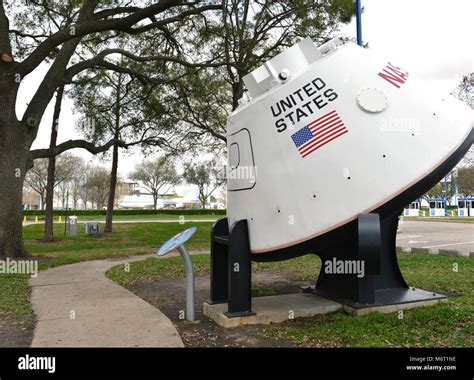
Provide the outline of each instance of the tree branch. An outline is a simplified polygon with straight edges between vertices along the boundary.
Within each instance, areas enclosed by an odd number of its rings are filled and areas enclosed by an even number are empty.
[[[37,35],[28,33],[18,30],[14,29],[10,29],[9,32],[9,33],[14,34],[20,37],[29,38],[33,39],[36,41],[37,41],[42,38],[46,38],[50,35],[46,34],[39,34]]]
[[[137,62],[162,61],[178,63],[183,66],[191,68],[214,67],[220,67],[227,64],[223,62],[219,63],[211,63],[212,61],[197,63],[191,63],[176,57],[166,56],[162,55],[146,56],[141,57],[134,54],[123,49],[116,48],[114,49],[106,49],[99,53],[93,58],[79,63],[67,69],[65,75],[66,80],[70,83],[72,81],[74,76],[87,69],[98,67],[104,67],[116,71],[130,74],[138,78],[146,78],[148,82],[153,82],[149,77],[137,71],[135,71],[129,68],[119,66],[104,59],[109,55],[116,54],[120,54]]]
[[[108,9],[105,9],[96,13],[95,14],[96,18],[101,19],[102,19],[120,14],[128,13],[132,13],[140,10],[142,8],[134,6],[133,6],[130,6],[126,7],[120,7]]]
[[[69,140],[60,144],[53,148],[31,150],[29,153],[29,159],[34,160],[34,159],[45,158],[56,156],[68,150],[76,148],[80,148],[85,149],[91,153],[95,155],[106,151],[117,142],[120,147],[126,147],[128,145],[119,140],[113,139],[103,145],[97,146],[94,144],[85,140]]]
[[[125,17],[100,20],[94,15],[93,19],[79,22],[75,25],[57,32],[44,41],[20,64],[19,72],[22,76],[25,76],[35,69],[48,55],[53,49],[67,41],[94,33],[98,33],[108,31],[121,31],[130,34],[140,34],[151,29],[180,20],[190,15],[197,14],[207,10],[220,9],[220,5],[207,5],[182,12],[177,16],[166,18],[160,21],[151,23],[142,27],[136,28],[132,27],[139,22],[161,13],[177,5],[187,5],[183,1],[177,4],[176,0],[161,0],[160,2],[138,10]]]

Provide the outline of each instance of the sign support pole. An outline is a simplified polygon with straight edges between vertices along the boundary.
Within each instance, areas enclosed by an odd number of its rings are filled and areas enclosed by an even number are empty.
[[[357,33],[357,44],[360,46],[362,46],[362,32],[361,13],[361,0],[356,0],[356,13]]]

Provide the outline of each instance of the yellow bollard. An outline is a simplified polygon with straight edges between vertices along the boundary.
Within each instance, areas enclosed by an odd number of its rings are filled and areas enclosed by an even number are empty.
[[[60,214],[58,221],[58,223],[62,223],[62,218]]]
[[[27,219],[25,215],[23,219],[23,224],[26,224]]]
[[[38,223],[38,216],[35,216],[35,223]]]

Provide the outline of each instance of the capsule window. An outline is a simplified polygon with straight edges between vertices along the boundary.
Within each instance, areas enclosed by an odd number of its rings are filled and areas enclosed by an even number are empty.
[[[227,185],[229,191],[233,191],[250,190],[256,185],[256,172],[251,137],[249,130],[244,128],[228,136],[228,161],[229,169]]]

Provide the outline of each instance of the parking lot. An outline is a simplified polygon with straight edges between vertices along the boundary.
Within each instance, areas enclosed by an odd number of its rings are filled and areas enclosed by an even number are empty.
[[[474,253],[474,223],[439,222],[427,221],[400,221],[400,229],[397,235],[397,247],[401,247],[405,249],[410,248],[420,248],[427,249],[431,253],[437,254],[440,250],[454,250],[459,252],[463,256],[468,256],[472,252]]]

